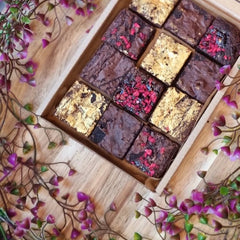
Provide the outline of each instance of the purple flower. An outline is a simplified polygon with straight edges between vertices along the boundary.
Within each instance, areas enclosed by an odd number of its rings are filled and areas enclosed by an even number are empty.
[[[52,224],[56,223],[55,222],[55,217],[53,215],[49,214],[46,219],[47,223]]]
[[[84,12],[83,8],[80,7],[76,9],[75,13],[78,15],[80,15],[84,17],[85,16],[85,12]]]
[[[215,86],[217,90],[220,90],[224,88],[224,85],[218,80],[215,81]]]
[[[230,95],[226,95],[221,99],[227,104],[230,102]]]
[[[16,211],[14,209],[10,208],[8,210],[7,208],[7,212],[6,210],[8,216],[11,218],[17,215]]]
[[[8,62],[9,60],[9,58],[7,54],[6,53],[2,53],[0,56],[0,62],[3,61],[4,62]]]
[[[57,228],[53,228],[52,231],[55,236],[59,236],[60,234],[59,230]]]
[[[188,209],[188,213],[189,215],[194,214],[200,214],[202,211],[202,206],[200,204],[196,204],[198,205],[195,205],[191,207]]]
[[[234,161],[238,159],[240,159],[240,147],[239,146],[237,147],[236,148],[230,157],[230,160]]]
[[[78,192],[77,195],[78,201],[81,202],[89,200],[89,196],[82,192]]]
[[[27,50],[29,49],[26,48],[17,54],[20,59],[25,59],[26,58],[28,54]]]
[[[110,210],[113,211],[117,211],[117,208],[115,203],[113,201],[110,205]]]
[[[231,199],[230,201],[229,199],[229,203],[230,209],[234,212],[238,211],[237,210],[236,208],[238,201],[237,203],[237,199]]]
[[[68,26],[72,25],[73,21],[74,20],[70,17],[68,16],[64,17],[66,18],[66,22]]]
[[[157,206],[156,202],[151,198],[149,198],[149,206],[153,207]]]
[[[193,190],[191,194],[191,197],[193,201],[199,203],[203,203],[204,201],[204,196],[202,192],[195,190]]]
[[[48,46],[49,45],[49,41],[45,39],[42,39],[42,47],[44,48]]]
[[[215,126],[212,127],[213,135],[216,136],[217,136],[221,134],[222,133],[221,129]]]
[[[194,202],[190,199],[184,199],[186,200],[182,201],[179,207],[180,210],[184,213],[188,213],[188,209],[190,209],[194,204]]]
[[[50,184],[56,186],[58,186],[59,185],[57,176],[55,175],[53,175],[49,181]]]
[[[26,232],[25,230],[19,227],[16,227],[14,231],[14,234],[18,237],[23,237]]]
[[[20,78],[20,82],[26,82],[27,83],[30,79],[30,75],[28,74],[22,74]]]
[[[88,203],[86,207],[86,211],[89,211],[87,212],[93,213],[95,209],[95,205],[94,204],[90,202],[91,203]]]
[[[178,206],[177,205],[177,200],[175,195],[174,195],[170,197],[168,205],[173,208],[174,207]]]
[[[29,218],[26,218],[21,221],[16,221],[16,224],[18,228],[21,228],[26,230],[30,229],[30,222],[31,222]]]
[[[35,79],[31,79],[27,82],[30,86],[35,87],[36,85],[36,80]]]
[[[71,239],[76,239],[80,234],[80,233],[77,229],[73,228],[71,234]]]
[[[31,43],[33,39],[33,33],[28,29],[24,29],[23,34],[23,39],[25,43]]]
[[[8,156],[8,161],[12,166],[16,166],[17,164],[17,154],[15,153],[13,153]]]
[[[197,239],[197,236],[195,234],[191,233],[186,235],[186,240],[192,240]]]
[[[182,229],[173,224],[172,224],[169,229],[168,232],[171,236],[175,236],[181,232],[182,230]]]
[[[228,215],[229,211],[228,207],[223,204],[220,204],[216,206],[215,209],[214,214],[219,217],[222,218],[228,218]]]
[[[149,207],[145,206],[144,211],[146,217],[149,217],[152,213],[152,211]]]
[[[87,218],[87,212],[83,209],[81,210],[80,211],[78,215],[79,220],[82,221],[86,220]]]
[[[217,121],[216,119],[215,123],[214,121],[212,125],[213,126],[225,126],[226,125],[226,121],[224,116],[222,114]]]
[[[236,101],[230,101],[227,105],[232,108],[237,109],[238,109],[238,105],[237,105]]]
[[[231,70],[231,65],[226,65],[222,66],[219,70],[220,73],[223,74],[229,74]]]
[[[72,169],[70,169],[68,175],[69,176],[71,176],[75,174],[76,172],[76,170]]]
[[[231,152],[230,151],[230,147],[228,146],[225,146],[221,147],[221,149],[222,153],[223,152],[228,156],[230,156]]]
[[[214,231],[218,231],[222,228],[222,224],[219,222],[213,219],[212,221],[212,225],[214,229]]]
[[[159,215],[157,219],[156,218],[156,223],[162,223],[168,216],[168,212],[164,211],[165,210],[160,210],[159,213]]]

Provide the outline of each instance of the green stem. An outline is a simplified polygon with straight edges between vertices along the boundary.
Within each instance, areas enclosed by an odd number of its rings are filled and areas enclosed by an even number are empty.
[[[7,238],[5,234],[5,232],[1,224],[0,225],[0,232],[3,238],[3,240],[7,240]]]

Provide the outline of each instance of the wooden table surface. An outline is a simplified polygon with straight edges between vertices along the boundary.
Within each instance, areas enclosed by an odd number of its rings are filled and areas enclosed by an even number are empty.
[[[139,192],[145,196],[154,196],[160,203],[163,199],[157,194],[150,191],[142,184],[95,153],[73,139],[67,136],[68,144],[50,152],[41,150],[39,152],[39,158],[44,159],[49,162],[66,161],[70,161],[78,172],[69,182],[66,186],[71,193],[79,191],[83,191],[90,195],[95,201],[100,215],[114,200],[119,210],[112,217],[112,227],[125,235],[128,239],[132,239],[133,233],[138,232],[152,239],[159,239],[152,225],[148,224],[144,218],[136,220],[134,211],[140,206],[133,202],[134,193]],[[63,23],[61,36],[54,42],[44,49],[41,48],[41,38],[44,34],[44,28],[37,26],[33,26],[37,33],[34,42],[30,48],[29,55],[39,66],[36,75],[37,87],[33,88],[24,84],[14,84],[13,91],[23,103],[31,102],[34,106],[34,111],[41,115],[47,104],[69,72],[79,57],[79,52],[84,48],[89,35],[86,31],[92,27],[91,31],[96,31],[94,26],[102,13],[108,11],[108,5],[111,0],[99,0],[97,9],[92,16],[88,18],[78,17],[71,13],[75,20],[70,28]],[[180,199],[188,197],[192,189],[203,186],[196,174],[196,170],[209,170],[208,178],[212,181],[221,179],[240,163],[234,162],[230,162],[226,157],[221,154],[218,156],[211,154],[207,156],[202,155],[199,150],[208,140],[212,139],[210,123],[216,116],[229,110],[221,101],[214,109],[209,121],[200,133],[190,150],[177,170],[170,180],[168,185]],[[218,0],[217,3],[219,9],[224,12],[224,16],[236,23],[240,20],[240,4],[233,0]],[[216,1],[212,0],[199,0],[205,7],[214,10]],[[41,134],[36,133],[39,142],[39,146],[46,146],[46,139],[41,136]],[[53,202],[48,202],[46,212],[51,212],[56,215]],[[63,175],[67,175],[64,169],[58,169]],[[62,15],[62,23],[64,18]]]

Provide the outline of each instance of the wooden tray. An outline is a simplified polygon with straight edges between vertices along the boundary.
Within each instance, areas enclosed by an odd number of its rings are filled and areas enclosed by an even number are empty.
[[[82,143],[106,158],[116,165],[132,175],[141,182],[146,185],[149,189],[153,190],[155,189],[159,194],[166,185],[186,155],[211,114],[217,104],[224,94],[225,90],[221,91],[216,94],[191,133],[189,137],[178,153],[175,159],[169,169],[161,180],[148,177],[139,170],[125,161],[116,158],[94,144],[87,138],[77,132],[54,116],[54,111],[66,92],[70,87],[79,77],[80,72],[102,43],[101,40],[103,34],[120,10],[127,7],[131,1],[129,0],[121,1],[123,0],[112,0],[101,16],[99,20],[91,31],[84,45],[85,47],[79,51],[79,58],[75,61],[73,66],[70,70],[59,88],[43,112],[42,116],[59,127]],[[220,9],[217,10],[213,4],[209,5],[206,5],[205,1],[195,1],[199,3],[207,10],[215,15],[221,16],[235,24],[240,23],[234,18],[230,17]],[[226,79],[228,82],[232,79]]]

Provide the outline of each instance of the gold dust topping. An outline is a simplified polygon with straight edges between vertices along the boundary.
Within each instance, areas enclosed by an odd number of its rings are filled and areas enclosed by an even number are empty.
[[[161,25],[160,26],[164,23],[174,6],[177,1],[178,0],[132,0],[132,2],[130,6],[132,8],[136,11],[141,14],[147,19],[157,25]]]
[[[161,33],[155,44],[143,60],[141,66],[146,70],[158,78],[158,79],[167,84],[170,85],[190,55],[191,54],[191,50],[181,44],[177,42],[171,37],[163,33]]]
[[[80,83],[77,80],[73,85],[68,91],[62,100],[56,110],[55,115],[61,120],[67,122],[70,126],[74,128],[79,132],[87,136],[89,136],[96,124],[96,121],[101,117],[102,113],[106,108],[107,104],[104,97],[100,94],[90,89],[84,84]]]
[[[174,138],[181,142],[185,140],[190,132],[197,118],[202,105],[195,100],[190,98],[185,94],[176,89],[177,88],[170,87],[164,95],[158,104],[153,113],[151,117],[150,122]]]

